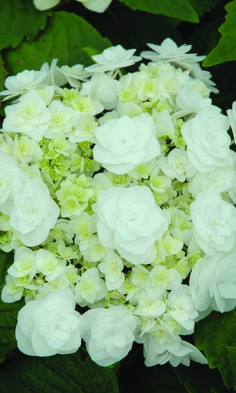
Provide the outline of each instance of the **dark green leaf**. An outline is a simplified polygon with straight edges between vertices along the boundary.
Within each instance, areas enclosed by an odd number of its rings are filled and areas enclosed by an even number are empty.
[[[28,39],[33,39],[37,34],[40,29],[44,29],[48,16],[52,14],[51,12],[41,12],[36,10],[33,4],[32,0],[0,0],[0,50],[9,46],[15,47],[22,41],[25,36]]]
[[[17,319],[17,315],[19,310],[24,304],[24,302],[9,303],[5,303],[0,300],[0,362],[4,361],[5,357],[8,352],[16,348],[15,329]],[[7,273],[8,268],[12,262],[10,254],[6,254],[1,251],[0,254],[0,292],[5,283],[5,277]]]
[[[215,312],[211,313],[208,317],[196,324],[195,341],[196,346],[201,350],[203,350],[208,360],[210,369],[218,367],[224,380],[224,382],[227,388],[232,388],[236,389],[236,333],[236,316],[234,310],[230,312],[222,314]]]
[[[232,2],[228,3],[225,7],[228,13],[226,16],[226,21],[220,26],[219,31],[222,35],[218,43],[214,49],[210,52],[206,58],[203,63],[204,66],[210,66],[228,61],[236,60],[236,22],[235,24],[236,18],[236,0]]]
[[[10,72],[15,74],[25,69],[39,69],[44,62],[48,62],[50,63],[53,58],[59,59],[58,64],[63,65],[65,64],[71,66],[79,63],[86,64],[91,64],[91,60],[88,55],[84,52],[82,48],[92,46],[101,51],[112,44],[110,42],[107,38],[104,38],[88,23],[82,18],[74,14],[60,11],[54,13],[54,17],[50,19],[47,28],[39,35],[35,41],[29,42],[24,42],[15,49],[8,49],[6,52],[6,63]]]
[[[105,368],[98,366],[90,360],[82,362],[78,353],[71,355],[61,355],[45,358],[28,357],[23,355],[9,363],[0,373],[0,392],[23,393],[27,393],[31,392],[36,393],[119,393],[117,381],[113,371],[109,368]]]
[[[193,7],[199,16],[203,16],[206,13],[210,12],[212,8],[213,8],[222,0],[188,0],[189,2]]]
[[[4,83],[5,77],[7,73],[4,67],[4,65],[1,55],[0,56],[0,91],[4,89]]]
[[[190,1],[184,0],[119,0],[124,3],[135,11],[136,9],[152,13],[163,14],[175,18],[191,22],[197,23],[199,20],[198,16],[196,12],[189,2]]]
[[[181,365],[175,368],[175,372],[179,379],[184,385],[189,393],[228,393],[227,389],[224,385],[220,374],[217,369],[212,370],[206,365],[201,365],[197,363],[192,362],[189,368],[188,367]]]

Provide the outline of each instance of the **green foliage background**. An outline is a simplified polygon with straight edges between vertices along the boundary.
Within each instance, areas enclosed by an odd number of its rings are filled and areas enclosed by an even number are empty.
[[[160,44],[163,39],[170,37],[179,45],[185,43],[192,45],[192,52],[207,56],[202,65],[212,73],[220,93],[213,96],[213,103],[224,110],[229,109],[236,98],[236,0],[230,2],[223,0],[113,0],[109,8],[102,14],[89,11],[79,3],[72,0],[62,1],[55,9],[42,12],[35,10],[31,0],[0,0],[0,91],[4,88],[5,77],[10,74],[15,74],[25,69],[39,69],[44,62],[49,62],[56,57],[59,65],[67,64],[71,66],[78,63],[92,64],[90,55],[101,51],[111,45],[121,44],[127,49],[136,48],[138,53],[146,49],[146,43]],[[236,317],[235,310],[225,314],[213,313],[196,324],[196,331],[192,341],[207,357],[209,365],[205,366],[192,363],[190,367],[180,366],[176,368],[167,365],[148,368],[143,365],[142,347],[138,344],[121,363],[112,368],[99,367],[90,360],[83,347],[77,354],[47,358],[33,358],[25,356],[17,350],[14,332],[18,311],[24,303],[6,304],[0,301],[0,392],[25,393],[69,392],[90,393],[131,393],[135,392],[156,393],[200,393],[223,393],[236,391]],[[0,253],[0,288],[3,287],[7,269],[12,262],[12,255]],[[4,105],[0,111],[4,117]]]

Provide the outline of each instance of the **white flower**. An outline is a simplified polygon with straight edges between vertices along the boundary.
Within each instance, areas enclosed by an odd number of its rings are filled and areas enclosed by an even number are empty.
[[[71,87],[75,88],[79,88],[81,85],[81,81],[85,81],[90,75],[90,73],[89,73],[84,70],[84,66],[80,64],[73,65],[75,66],[70,67],[66,65],[63,65],[58,71],[60,70],[66,81],[65,80],[65,84],[67,82],[69,83]]]
[[[14,150],[14,158],[15,158],[22,163],[27,164],[25,163],[41,161],[42,157],[42,151],[40,147],[36,141],[30,138],[25,135],[20,136],[19,138],[17,134],[16,135],[13,142]]]
[[[0,211],[5,214],[9,215],[12,209],[14,204],[14,200],[15,196],[19,194],[23,188],[25,183],[28,179],[28,176],[18,167],[16,163],[8,153],[4,152],[0,148]]]
[[[189,287],[190,286],[184,285],[179,285],[172,290],[169,294],[167,299],[168,303],[169,314],[181,325],[187,330],[189,334],[194,332],[194,320],[198,315],[198,313],[194,307],[194,304]]]
[[[5,100],[9,99],[24,93],[31,89],[39,87],[44,84],[49,72],[49,67],[48,63],[44,63],[39,71],[31,70],[25,70],[19,73],[15,76],[10,76],[6,78],[5,82],[5,86],[7,90],[0,92],[0,96],[7,96],[3,99]]]
[[[207,89],[208,89],[214,93],[219,93],[219,90],[216,88],[215,87],[216,84],[211,80],[212,74],[208,71],[202,69],[198,63],[192,63],[192,69],[190,73],[191,77],[201,81],[206,85]]]
[[[116,45],[118,46],[113,46],[108,48],[104,50],[101,54],[92,56],[93,59],[97,64],[92,65],[85,68],[86,71],[91,72],[98,72],[113,71],[125,67],[133,65],[137,61],[141,60],[141,57],[133,55],[136,49],[125,50],[121,45]]]
[[[80,251],[86,261],[91,262],[99,262],[105,256],[106,252],[105,248],[101,245],[96,235],[87,240],[87,238],[85,241],[81,240],[78,243]]]
[[[138,303],[137,306],[134,311],[133,311],[135,315],[138,315],[142,317],[155,318],[161,316],[166,310],[166,306],[164,302],[162,301],[162,297],[157,296],[156,297],[152,290],[150,292],[148,287],[139,291],[136,296],[132,297],[132,299],[131,303]]]
[[[35,259],[36,267],[38,272],[43,274],[44,275],[46,280],[49,281],[55,280],[57,278],[65,271],[66,267],[66,262],[65,260],[60,258],[60,259],[56,257],[56,255],[47,250],[43,249],[39,249],[36,253],[36,261]]]
[[[205,314],[210,312],[213,310],[220,311],[221,313],[230,311],[235,308],[236,304],[236,252],[235,249],[229,253],[218,253],[212,257],[206,256],[198,260],[194,266],[190,276],[190,288],[196,309]]]
[[[14,257],[14,263],[12,264],[8,270],[8,273],[15,278],[22,277],[29,275],[32,279],[36,273],[35,254],[31,249],[24,247],[20,247],[16,249]]]
[[[184,148],[179,149],[177,148],[173,148],[175,149],[171,150],[167,157],[161,157],[158,162],[160,167],[164,173],[168,178],[172,179],[176,178],[177,179],[181,182],[183,182],[187,179],[191,178],[196,172],[196,170],[192,165],[189,159],[188,158],[186,151]]]
[[[231,109],[227,110],[227,113],[231,128],[232,129],[235,143],[236,145],[236,101],[234,101],[232,105],[232,111]]]
[[[104,281],[100,278],[99,274],[98,269],[94,267],[85,271],[79,279],[78,283],[77,283],[75,288],[76,292],[76,300],[79,305],[83,307],[89,304],[92,304],[104,298],[107,291],[105,285]]]
[[[97,73],[93,74],[90,80],[83,84],[80,93],[82,95],[94,95],[96,100],[100,101],[102,105],[103,105],[105,109],[110,110],[114,108],[118,100],[118,96],[119,82],[111,77],[110,75],[103,73]]]
[[[55,202],[51,198],[47,187],[40,178],[35,178],[25,184],[24,188],[21,191],[15,198],[13,208],[10,215],[10,226],[19,232],[19,237],[23,244],[30,247],[41,244],[47,237],[50,230],[55,224],[60,212],[59,208]]]
[[[205,56],[198,56],[195,54],[188,54],[187,52],[191,49],[192,45],[187,45],[185,44],[179,47],[176,44],[171,38],[167,38],[160,44],[162,45],[146,44],[154,51],[145,51],[141,53],[141,56],[154,62],[164,61],[165,62],[169,62],[181,67],[184,69],[192,69],[192,65],[201,61],[205,59]]]
[[[31,301],[24,306],[18,313],[18,320],[16,328],[16,336],[18,348],[25,354],[32,356],[49,356],[57,354],[67,354],[76,352],[80,346],[81,340],[79,330],[79,320],[80,314],[75,311],[75,301],[73,293],[70,289],[64,288],[50,294],[45,299]]]
[[[99,308],[87,311],[81,318],[81,336],[85,341],[87,350],[93,361],[94,361],[101,366],[109,366],[119,361],[125,357],[131,349],[133,342],[135,339],[135,330],[137,326],[138,320],[128,309],[123,306],[114,306],[108,309],[103,309]]]
[[[184,87],[179,91],[178,92],[176,98],[176,104],[180,111],[177,111],[177,114],[175,114],[175,118],[178,114],[178,117],[182,117],[193,113],[198,113],[201,108],[206,107],[211,105],[212,100],[209,98],[204,98],[202,94],[197,90],[188,85]]]
[[[6,116],[3,122],[3,129],[8,132],[13,132],[25,134],[29,136],[38,142],[41,140],[48,128],[47,122],[50,120],[51,116],[50,112],[45,103],[43,99],[40,95],[36,90],[31,90],[20,98],[18,103],[7,106],[5,110]]]
[[[19,279],[8,274],[6,277],[6,284],[3,288],[1,292],[1,300],[6,303],[12,303],[20,300],[22,297],[24,290],[24,285],[19,286],[18,283]]]
[[[229,147],[231,141],[227,131],[229,127],[229,122],[226,116],[220,114],[217,107],[210,106],[201,109],[195,117],[187,122],[183,125],[181,131],[187,146],[187,154],[194,167],[201,172],[208,172],[219,168],[232,166],[232,158]]]
[[[104,12],[108,7],[110,4],[112,0],[75,0],[81,2],[86,8],[92,11],[100,13]]]
[[[95,134],[97,141],[93,150],[94,159],[102,164],[107,169],[117,174],[124,174],[135,168],[139,164],[147,162],[161,153],[160,145],[155,136],[155,126],[152,117],[147,114],[143,114],[132,119],[125,115],[118,119],[109,120],[103,125],[99,127],[95,130]]]
[[[158,265],[154,267],[153,268],[149,274],[148,279],[148,292],[154,295],[159,296],[163,296],[166,290],[170,290],[175,288],[175,287],[180,285],[182,281],[181,277],[179,273],[176,269],[172,268],[166,268],[166,267],[162,265]]]
[[[72,129],[68,136],[70,141],[70,142],[75,143],[86,141],[96,142],[95,141],[95,137],[94,132],[98,125],[95,119],[92,115],[88,114],[81,114],[78,116],[73,118]]]
[[[235,243],[236,221],[236,208],[228,202],[224,201],[216,190],[210,189],[200,193],[191,205],[191,216],[193,224],[194,236],[198,244],[205,253],[209,255],[214,255],[221,251],[226,252],[231,251]]]
[[[61,102],[59,101],[52,101],[48,108],[50,112],[50,119],[47,124],[48,128],[44,135],[47,138],[55,138],[56,135],[63,134],[68,135],[72,130],[73,123],[80,117],[80,114],[71,108],[70,108]]]
[[[155,122],[156,132],[157,137],[160,137],[166,135],[170,138],[173,139],[175,134],[175,128],[171,117],[167,109],[165,109],[161,112],[157,112],[154,108],[153,113],[153,117]]]
[[[119,288],[123,283],[125,279],[125,276],[123,272],[123,264],[122,260],[113,250],[109,250],[98,267],[101,272],[105,275],[105,279],[106,285],[108,290],[113,290]]]
[[[155,241],[159,239],[168,228],[169,222],[169,217],[166,212],[159,208],[155,202],[153,195],[149,188],[145,186],[135,186],[128,188],[118,187],[114,187],[103,190],[98,194],[97,203],[97,211],[98,219],[97,228],[99,240],[105,247],[117,249],[121,256],[133,264],[146,263],[151,263],[155,258],[156,250],[154,246]]]
[[[236,172],[234,169],[225,167],[225,168],[215,170],[210,172],[204,173],[200,172],[193,178],[189,184],[188,188],[191,193],[196,196],[203,191],[211,188],[216,190],[220,193],[224,192],[229,191],[235,187],[236,187]]]
[[[138,342],[143,342],[144,346],[144,350],[145,364],[148,368],[154,366],[158,364],[163,365],[169,361],[172,366],[176,367],[181,363],[187,366],[191,365],[190,364],[190,359],[200,363],[204,364],[208,363],[206,359],[201,353],[198,349],[191,344],[187,342],[182,340],[179,336],[175,336],[170,330],[164,322],[160,321],[152,330],[152,333],[146,334]]]
[[[33,0],[34,5],[37,9],[41,11],[48,10],[48,9],[52,8],[58,4],[59,4],[60,0]]]
[[[177,351],[179,347],[181,340],[179,336],[174,335],[165,323],[159,318],[158,321],[153,328],[150,333],[145,333],[142,337],[137,339],[138,343],[143,343],[144,347],[145,366],[150,367],[159,364],[165,364],[169,360],[170,356],[170,352]]]
[[[186,341],[182,340],[181,341],[178,350],[173,352],[174,353],[170,353],[169,362],[173,367],[177,367],[180,363],[186,366],[190,366],[190,360],[192,360],[201,364],[207,364],[208,362],[204,355],[193,345]]]

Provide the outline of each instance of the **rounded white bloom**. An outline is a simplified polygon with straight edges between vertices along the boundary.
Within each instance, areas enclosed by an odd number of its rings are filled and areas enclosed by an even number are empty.
[[[35,262],[37,270],[37,272],[42,273],[47,281],[51,281],[56,279],[57,278],[65,271],[66,267],[66,262],[65,260],[60,258],[60,259],[56,257],[56,255],[47,250],[43,249],[39,249],[36,253],[36,258]]]
[[[190,278],[190,288],[196,309],[200,311],[209,313],[212,310],[220,311],[221,313],[230,311],[235,308],[236,304],[236,252],[235,249],[229,253],[219,253],[211,257],[207,256],[198,260],[194,266]]]
[[[236,187],[236,172],[234,169],[225,167],[227,168],[217,169],[217,170],[205,173],[199,173],[193,178],[189,184],[188,188],[191,193],[196,196],[201,192],[208,189],[216,189],[219,193],[229,191]]]
[[[178,115],[178,117],[182,117],[193,113],[197,113],[199,112],[201,108],[206,107],[211,105],[211,101],[213,101],[209,98],[204,98],[202,94],[197,90],[188,85],[184,87],[177,93],[176,100],[176,104],[177,106],[180,110],[177,111]]]
[[[10,226],[19,232],[19,237],[23,244],[30,247],[41,244],[47,237],[51,228],[55,225],[60,212],[60,209],[50,196],[47,186],[43,182],[40,178],[36,178],[27,182],[22,190],[15,198],[13,208],[10,215]]]
[[[105,256],[106,252],[105,248],[101,245],[97,236],[93,236],[89,239],[83,240],[79,240],[78,244],[79,246],[80,251],[86,261],[91,262],[99,262]]]
[[[146,334],[143,337],[140,341],[144,343],[144,350],[145,364],[148,368],[154,366],[158,364],[163,365],[169,361],[172,366],[176,367],[181,363],[187,366],[191,365],[190,364],[190,359],[200,363],[204,364],[208,363],[206,359],[196,347],[189,343],[183,340],[179,336],[175,336],[170,330],[164,322],[160,321],[156,326],[155,329],[152,329],[152,333]]]
[[[76,300],[79,305],[83,307],[89,304],[92,304],[104,298],[107,292],[104,281],[100,278],[99,274],[98,269],[94,267],[85,271],[79,279],[78,283],[77,283],[75,288],[76,292]]]
[[[130,118],[126,115],[124,115],[118,119],[109,120],[103,125],[99,127],[95,130],[95,135],[97,139],[97,142],[93,150],[94,159],[102,164],[107,169],[117,174],[123,174],[133,169],[138,165],[149,161],[161,153],[160,145],[155,136],[155,126],[152,117],[146,114],[143,114],[134,118]]]
[[[191,205],[191,215],[193,226],[194,237],[198,244],[205,253],[209,255],[214,255],[220,251],[227,252],[233,249],[235,243],[236,221],[236,208],[229,203],[223,200],[218,192],[212,189],[210,189],[200,193]]]
[[[93,59],[97,64],[92,65],[85,68],[86,71],[92,72],[96,72],[113,71],[125,67],[133,65],[137,61],[141,60],[141,57],[133,55],[136,49],[125,50],[121,45],[116,45],[118,46],[113,46],[108,48],[104,50],[101,54],[92,56]]]
[[[198,314],[198,313],[194,307],[194,304],[189,287],[190,286],[184,285],[179,285],[170,292],[167,299],[168,303],[169,314],[181,325],[191,334],[194,330],[194,321]]]
[[[135,330],[139,321],[128,309],[123,306],[114,306],[108,309],[103,309],[99,308],[87,311],[81,318],[81,336],[85,341],[87,350],[93,361],[94,361],[101,366],[109,366],[119,361],[125,357],[131,349],[133,342],[135,339]]]
[[[148,279],[148,289],[149,293],[155,294],[157,296],[163,296],[166,290],[170,290],[180,285],[182,281],[180,273],[175,269],[173,268],[168,268],[162,265],[158,265],[154,267],[153,268],[149,274]]]
[[[18,313],[18,320],[16,328],[16,336],[18,348],[25,354],[32,356],[49,356],[57,354],[67,354],[76,352],[80,346],[81,340],[79,330],[79,320],[80,314],[75,311],[75,299],[72,291],[66,287],[50,294],[45,299],[31,301],[24,306]]]
[[[18,167],[16,163],[9,154],[5,152],[0,149],[0,211],[5,214],[9,215],[12,209],[14,204],[14,200],[15,196],[19,194],[23,188],[25,183],[28,179],[27,175]]]
[[[6,303],[12,303],[20,300],[22,297],[24,290],[24,286],[22,285],[19,286],[19,278],[14,277],[8,274],[6,277],[6,284],[3,288],[1,292],[1,300]]]
[[[80,114],[71,108],[70,108],[61,102],[56,100],[50,104],[48,108],[50,112],[50,119],[47,124],[48,128],[44,136],[47,138],[56,138],[54,137],[60,134],[67,135],[72,131],[73,122],[74,123],[80,116]]]
[[[50,120],[51,116],[49,109],[47,108],[44,100],[36,90],[31,90],[21,97],[18,103],[7,106],[5,110],[6,116],[3,122],[3,127],[4,131],[20,133],[25,134],[29,136],[38,142],[41,140],[48,128],[47,122]]]
[[[152,292],[154,291],[149,291],[148,287],[139,291],[136,296],[133,297],[131,303],[138,303],[137,306],[134,311],[134,314],[142,317],[155,318],[161,316],[166,310],[166,306],[164,302],[162,301],[162,297],[157,296]]]
[[[137,340],[138,342],[143,343],[144,349],[145,366],[150,367],[159,364],[165,364],[169,360],[171,352],[177,352],[181,341],[180,337],[173,334],[166,324],[160,319],[159,319],[155,326],[152,330],[151,333],[147,333]]]
[[[24,93],[31,89],[38,87],[44,84],[46,78],[47,78],[49,71],[49,67],[48,63],[44,63],[39,71],[31,70],[25,70],[21,72],[14,76],[8,76],[5,81],[5,86],[7,90],[0,92],[0,96],[6,96],[5,100],[12,98],[16,96]]]
[[[160,167],[167,177],[171,179],[177,178],[180,182],[184,182],[187,179],[191,178],[196,172],[196,170],[193,166],[188,158],[186,150],[183,148],[173,148],[175,149],[171,150],[167,157],[161,157],[158,162]]]
[[[192,65],[201,61],[205,59],[205,56],[198,56],[195,54],[188,53],[192,46],[185,44],[179,47],[176,44],[172,39],[167,38],[160,44],[162,45],[146,44],[154,51],[145,51],[141,53],[141,56],[154,62],[164,61],[172,63],[185,69],[192,69]]]
[[[75,143],[86,141],[90,141],[94,143],[95,141],[95,137],[94,132],[98,125],[93,115],[87,114],[82,114],[74,118],[73,124],[73,126],[71,131],[69,135],[68,135],[70,142]]]
[[[24,164],[31,162],[36,162],[41,160],[42,158],[42,151],[40,147],[36,141],[30,138],[25,135],[23,135],[18,138],[18,135],[16,135],[13,144],[14,142],[14,158],[15,158],[19,161]]]
[[[231,141],[227,131],[229,127],[229,122],[226,116],[220,114],[217,107],[210,106],[201,109],[195,117],[187,122],[183,125],[181,131],[187,146],[187,154],[194,167],[201,172],[208,172],[219,168],[232,166],[232,158],[229,147]]]
[[[92,11],[100,13],[104,12],[108,7],[110,4],[112,0],[75,0],[81,2],[86,8]]]
[[[121,256],[133,264],[146,263],[150,263],[155,259],[156,251],[154,245],[155,241],[159,239],[168,228],[169,222],[169,218],[167,211],[163,211],[155,202],[152,192],[147,186],[134,186],[129,188],[118,187],[114,187],[103,190],[98,194],[97,203],[97,211],[98,219],[97,228],[99,240],[105,247],[117,249]]]
[[[35,253],[31,249],[24,247],[18,247],[15,252],[14,259],[14,263],[9,267],[8,272],[10,275],[16,278],[21,277],[27,276],[27,275],[31,276],[32,279],[35,274],[36,274]]]

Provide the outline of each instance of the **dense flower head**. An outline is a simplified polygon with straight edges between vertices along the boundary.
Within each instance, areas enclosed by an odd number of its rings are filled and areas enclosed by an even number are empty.
[[[17,98],[5,106],[5,115],[0,136],[0,249],[6,252],[14,251],[14,261],[7,271],[6,281],[0,296],[4,302],[11,303],[24,298],[27,304],[19,312],[16,334],[18,348],[28,355],[47,356],[77,351],[83,338],[90,357],[101,366],[109,366],[121,360],[131,349],[134,341],[143,344],[146,366],[170,362],[174,367],[180,364],[189,365],[191,359],[204,364],[207,360],[187,339],[194,332],[195,322],[213,310],[224,312],[234,309],[236,276],[235,261],[236,212],[236,155],[231,148],[231,141],[228,131],[230,125],[235,134],[235,102],[226,117],[211,101],[210,92],[216,90],[208,72],[202,70],[199,63],[204,57],[189,53],[189,45],[178,46],[169,38],[160,45],[148,44],[154,52],[144,52],[143,57],[151,61],[141,62],[136,71],[123,73],[123,69],[141,60],[134,49],[125,49],[120,45],[108,48],[92,58],[96,63],[86,68],[81,64],[58,67],[56,58],[50,65],[45,63],[39,71],[27,70],[6,79],[2,99]],[[89,0],[84,5],[96,7],[96,0]],[[40,8],[46,6],[43,1],[35,1]],[[102,5],[107,8],[109,0]],[[78,306],[82,316],[76,310]]]

